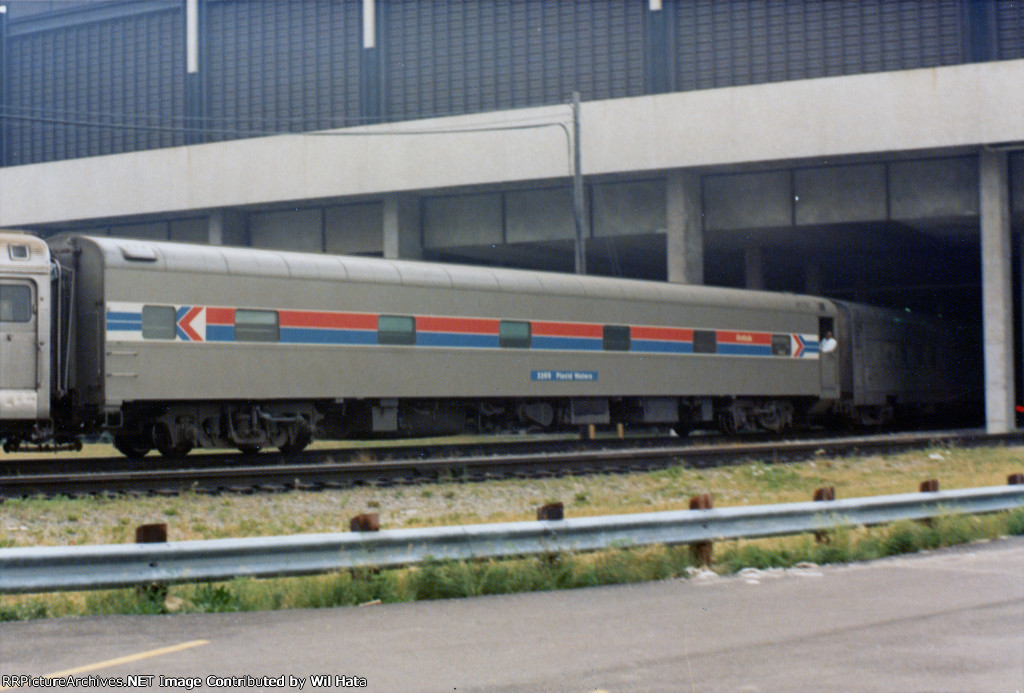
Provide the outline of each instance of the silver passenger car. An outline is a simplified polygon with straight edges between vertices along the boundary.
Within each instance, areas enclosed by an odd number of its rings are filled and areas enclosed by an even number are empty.
[[[892,313],[807,296],[500,269],[79,236],[51,239],[50,248],[32,236],[2,233],[0,243],[29,246],[24,276],[14,258],[0,264],[1,298],[28,290],[33,307],[28,320],[22,307],[0,315],[0,329],[20,350],[6,350],[0,385],[0,417],[7,442],[109,431],[125,454],[140,455],[155,447],[167,455],[181,455],[196,446],[299,450],[315,437],[444,433],[462,430],[545,429],[593,424],[659,425],[681,429],[712,425],[727,431],[784,428],[808,415],[832,413],[879,419],[892,403],[938,396],[920,385],[930,364],[918,359],[918,370],[880,368],[878,354],[915,352],[928,330],[892,329]],[[821,351],[821,338],[832,330],[840,342],[836,351]],[[28,347],[22,332],[35,334],[37,354]],[[850,340],[871,333],[871,348]]]
[[[821,322],[835,320],[831,302],[811,297],[473,267],[74,236],[54,246],[57,258],[74,266],[77,279],[75,389],[94,423],[115,431],[123,448],[139,453],[151,443],[171,455],[195,445],[300,448],[314,435],[455,430],[469,421],[498,426],[514,421],[542,427],[612,422],[685,424],[689,420],[716,419],[729,430],[756,424],[781,428],[806,403],[839,396],[834,367],[825,369],[817,348]]]

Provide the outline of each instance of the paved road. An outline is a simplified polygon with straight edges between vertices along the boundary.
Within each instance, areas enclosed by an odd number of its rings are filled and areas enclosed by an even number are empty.
[[[959,691],[1024,692],[1024,539],[1017,538],[951,550],[846,567],[814,568],[584,590],[424,603],[270,613],[96,618],[0,624],[0,674],[23,673],[38,675],[72,672],[79,677],[125,677],[131,674],[162,676],[198,676],[204,691],[238,676],[271,677],[263,691],[281,679],[314,691],[312,675],[329,674],[331,684],[366,682],[370,691],[618,692],[629,691]]]

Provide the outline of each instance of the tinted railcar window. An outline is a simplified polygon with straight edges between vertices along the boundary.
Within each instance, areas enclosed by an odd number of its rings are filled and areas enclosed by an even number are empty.
[[[787,356],[791,355],[791,339],[789,335],[772,335],[771,350],[772,355],[783,356]]]
[[[144,339],[174,340],[176,335],[176,312],[174,307],[168,306],[157,306],[145,305],[142,310],[142,334]]]
[[[693,338],[693,353],[712,354],[717,353],[717,339],[716,332],[711,330],[695,330]]]
[[[499,346],[505,348],[530,348],[531,344],[531,326],[529,322],[515,321],[501,321],[499,324]]]
[[[414,318],[407,316],[399,316],[379,315],[378,320],[378,344],[409,345],[415,344],[415,323]]]
[[[274,311],[240,309],[235,311],[235,327],[234,332],[236,341],[275,342],[279,340],[279,328],[278,313]]]
[[[603,329],[603,349],[613,351],[628,351],[631,345],[630,336],[630,328],[626,326],[605,325]]]
[[[25,285],[0,285],[0,321],[20,323],[29,322],[32,314],[31,295],[31,289]]]

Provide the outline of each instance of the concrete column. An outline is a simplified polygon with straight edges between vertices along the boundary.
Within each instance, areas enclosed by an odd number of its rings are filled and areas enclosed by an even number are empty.
[[[385,258],[396,259],[422,259],[422,244],[421,221],[418,196],[404,194],[389,194],[384,198],[383,217],[383,250]]]
[[[745,288],[755,290],[762,290],[765,288],[764,265],[764,250],[762,246],[747,246],[744,252],[745,270]]]
[[[979,164],[981,253],[982,257],[982,283],[986,419],[988,433],[1006,432],[1015,429],[1012,294],[1008,159],[1007,153],[981,150]]]
[[[700,189],[700,179],[698,175],[684,171],[676,171],[669,174],[666,182],[667,278],[669,282],[700,285],[704,283],[703,268],[704,257],[703,248],[703,218]]]
[[[245,230],[245,218],[243,214],[237,211],[228,209],[215,209],[210,212],[207,222],[208,236],[207,242],[212,245],[234,245],[238,246],[247,245]]]

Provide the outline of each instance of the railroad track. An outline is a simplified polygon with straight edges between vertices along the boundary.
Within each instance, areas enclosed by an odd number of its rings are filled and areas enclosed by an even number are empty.
[[[704,444],[688,440],[652,441],[640,446],[636,441],[601,441],[604,449],[541,449],[498,453],[479,454],[479,450],[459,450],[460,454],[437,455],[434,448],[373,448],[378,457],[384,450],[390,458],[366,460],[367,450],[345,451],[346,459],[336,450],[287,457],[268,453],[256,456],[230,455],[197,456],[169,467],[162,458],[151,458],[155,466],[140,469],[137,461],[119,461],[123,468],[102,469],[103,464],[87,472],[64,469],[39,468],[10,473],[6,468],[0,474],[0,498],[66,495],[71,496],[119,493],[170,494],[188,491],[203,493],[244,493],[341,488],[362,485],[406,485],[438,481],[480,481],[505,478],[642,471],[680,464],[699,468],[745,461],[786,462],[823,454],[842,455],[871,452],[887,452],[941,445],[1006,444],[1024,442],[1024,433],[990,435],[974,430],[924,432],[802,440]],[[411,452],[430,452],[429,458]],[[99,462],[117,465],[104,458]]]

